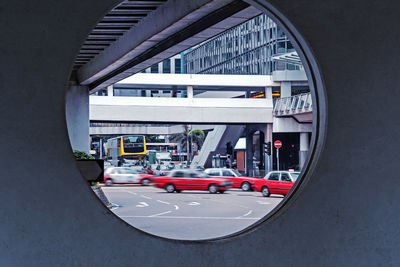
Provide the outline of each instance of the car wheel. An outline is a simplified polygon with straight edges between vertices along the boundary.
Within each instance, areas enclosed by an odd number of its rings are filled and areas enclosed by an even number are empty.
[[[146,178],[147,179],[143,179],[141,184],[144,186],[148,186],[150,184],[150,180]]]
[[[267,186],[264,186],[261,191],[262,195],[265,197],[269,197],[270,195],[270,194],[269,190]]]
[[[217,185],[213,184],[210,184],[208,188],[209,192],[209,193],[214,194],[218,192],[218,188]]]
[[[167,184],[165,188],[165,190],[169,193],[173,193],[175,190],[175,186],[172,184]]]
[[[105,186],[112,186],[113,184],[113,183],[112,179],[107,179],[105,182]]]
[[[244,191],[250,191],[251,187],[249,183],[247,182],[243,182],[241,186],[241,189]]]

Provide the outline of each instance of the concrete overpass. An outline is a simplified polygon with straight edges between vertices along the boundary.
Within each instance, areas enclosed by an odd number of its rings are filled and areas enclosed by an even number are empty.
[[[175,125],[161,126],[142,125],[140,126],[91,126],[89,133],[91,135],[128,135],[132,134],[137,135],[169,135],[183,132],[183,125]],[[212,125],[196,125],[195,128],[203,130],[211,130],[216,126]]]
[[[124,122],[122,121],[137,122],[162,123],[182,123],[186,124],[195,123],[203,123],[207,124],[220,123],[232,124],[257,123],[273,123],[272,108],[272,99],[242,99],[244,98],[232,99],[200,98],[158,98],[136,97],[112,97],[90,96],[90,121]]]
[[[117,82],[152,65],[177,54],[257,15],[261,14],[261,11],[242,1],[222,0],[202,0],[194,1],[178,0],[165,2],[161,0],[151,1],[131,1],[125,0],[110,11],[98,24],[89,35],[76,60],[74,66],[75,72],[73,77],[81,85],[87,86],[92,92]]]
[[[273,119],[272,112],[273,107],[271,91],[273,86],[279,86],[281,83],[274,82],[271,75],[220,75],[188,74],[147,74],[139,73],[121,81],[116,85],[136,85],[149,86],[153,85],[182,86],[187,90],[187,98],[157,97],[116,97],[90,96],[90,121],[115,121],[120,122],[124,121],[158,123],[203,123],[207,124],[220,123],[232,124],[257,123],[272,123]],[[267,98],[252,99],[248,98],[214,98],[194,97],[194,90],[199,87],[211,91],[217,91],[229,89],[237,91],[264,90]]]

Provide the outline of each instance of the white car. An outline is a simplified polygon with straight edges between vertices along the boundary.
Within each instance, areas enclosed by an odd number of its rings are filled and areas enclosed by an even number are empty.
[[[127,167],[109,167],[111,168],[107,168],[104,172],[104,183],[106,186],[110,186],[114,184],[148,184],[152,181],[151,177],[153,177],[151,175],[147,175],[142,173],[138,170]]]

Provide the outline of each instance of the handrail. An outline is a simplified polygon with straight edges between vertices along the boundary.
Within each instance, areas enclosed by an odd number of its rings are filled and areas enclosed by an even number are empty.
[[[289,97],[285,97],[277,99],[274,106],[273,113],[276,116],[287,116],[295,114],[307,113],[312,112],[312,100],[311,93],[302,93],[304,94],[294,95]]]

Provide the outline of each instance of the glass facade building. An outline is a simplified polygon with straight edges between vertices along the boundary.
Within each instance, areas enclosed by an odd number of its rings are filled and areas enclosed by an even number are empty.
[[[291,43],[281,29],[267,15],[263,14],[239,25],[189,50],[184,53],[184,67],[186,73],[219,74],[271,75],[274,70],[299,70],[302,66],[290,64],[280,61],[274,61],[272,57],[278,55],[296,51]]]

